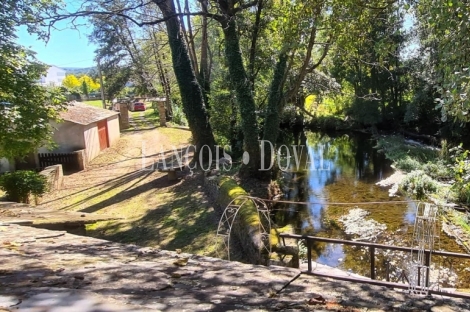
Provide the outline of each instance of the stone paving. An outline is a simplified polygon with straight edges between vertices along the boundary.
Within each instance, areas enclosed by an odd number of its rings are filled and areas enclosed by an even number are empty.
[[[374,286],[344,282],[307,276],[302,276],[279,293],[275,293],[298,274],[298,270],[280,267],[267,267],[230,262],[218,259],[117,243],[55,231],[16,225],[4,225],[0,225],[0,311],[198,311],[470,311],[470,300],[438,297],[428,298],[412,297],[402,292]]]

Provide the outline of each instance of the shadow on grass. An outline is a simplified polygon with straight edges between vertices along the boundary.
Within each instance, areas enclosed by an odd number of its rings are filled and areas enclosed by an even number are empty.
[[[169,164],[175,161],[174,154],[175,150],[170,151],[165,151],[160,154],[147,155],[148,160],[145,167],[101,183],[94,184],[84,189],[43,203],[46,204],[62,200],[68,197],[84,197],[70,205],[62,206],[61,210],[68,210],[82,206],[88,206],[79,211],[88,212],[96,212],[110,205],[129,200],[133,197],[145,192],[155,189],[167,187],[179,182],[177,181],[168,181],[167,177],[159,175],[154,179],[151,179],[158,169],[155,165],[157,159],[155,156],[163,155],[165,163]],[[117,192],[114,196],[110,197],[95,204],[90,204],[93,200],[111,193]],[[180,149],[175,152],[184,152],[184,149]],[[143,184],[140,184],[147,179],[150,180]],[[91,194],[95,190],[99,190],[97,193]]]
[[[207,255],[217,256],[218,246],[215,240],[218,219],[216,213],[204,196],[202,190],[202,177],[189,177],[172,186],[168,191],[164,202],[158,203],[156,207],[147,211],[142,217],[129,223],[117,222],[104,222],[95,230],[90,231],[90,235],[114,241],[137,244],[143,246],[156,246],[169,250],[182,249],[187,252],[201,252]],[[147,197],[153,197],[152,192]]]

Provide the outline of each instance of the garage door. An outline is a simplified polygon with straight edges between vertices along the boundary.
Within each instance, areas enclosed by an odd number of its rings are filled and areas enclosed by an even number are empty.
[[[107,124],[107,120],[103,120],[98,122],[98,134],[99,138],[100,150],[107,149],[105,148],[109,147],[108,136]]]

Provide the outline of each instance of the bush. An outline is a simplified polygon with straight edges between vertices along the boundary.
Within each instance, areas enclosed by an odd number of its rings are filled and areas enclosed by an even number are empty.
[[[438,187],[437,183],[433,179],[427,175],[421,170],[415,170],[408,174],[401,183],[400,187],[404,192],[412,194],[418,199],[424,199],[426,194],[436,192]]]
[[[175,124],[183,126],[187,126],[188,123],[183,111],[179,106],[175,105],[173,108],[173,118],[172,120]]]
[[[29,203],[29,199],[31,195],[37,197],[43,195],[47,190],[47,181],[46,177],[37,173],[33,171],[18,171],[11,173],[6,173],[0,176],[0,188],[7,194],[7,199],[16,202],[25,203]]]
[[[408,156],[406,156],[403,158],[398,159],[395,163],[397,168],[402,170],[406,172],[410,172],[414,170],[418,170],[421,169],[421,165],[420,162],[415,159]]]
[[[461,202],[468,204],[470,203],[470,162],[469,157],[470,151],[466,150],[463,150],[462,145],[451,149],[449,152],[452,153],[454,162],[452,166],[452,169],[454,176],[455,181],[452,188],[456,191],[458,199]]]
[[[422,166],[422,170],[428,175],[434,179],[441,180],[448,180],[453,178],[452,172],[449,165],[443,160],[440,159],[434,163],[433,162],[429,162],[425,164]]]

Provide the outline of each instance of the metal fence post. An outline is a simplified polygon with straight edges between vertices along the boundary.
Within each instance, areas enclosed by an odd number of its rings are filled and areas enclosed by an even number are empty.
[[[307,242],[307,253],[308,267],[308,271],[309,273],[312,272],[312,257],[311,253],[312,249],[312,243],[310,239],[309,238],[305,238]]]
[[[373,280],[375,280],[375,247],[371,246],[369,247],[370,257],[370,278]]]

